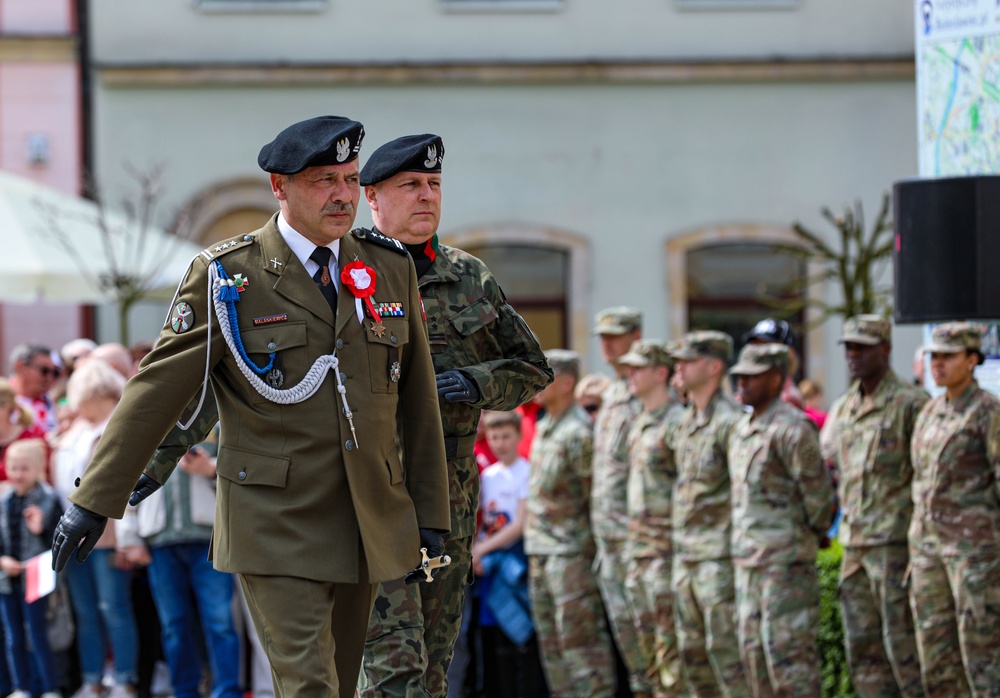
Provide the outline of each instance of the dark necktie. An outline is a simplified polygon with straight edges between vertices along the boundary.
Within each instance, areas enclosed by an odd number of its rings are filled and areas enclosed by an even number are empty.
[[[320,268],[312,277],[320,291],[326,299],[332,310],[336,313],[337,295],[336,287],[331,276],[330,263],[332,255],[332,251],[326,247],[316,247],[310,256],[310,259],[318,264]]]

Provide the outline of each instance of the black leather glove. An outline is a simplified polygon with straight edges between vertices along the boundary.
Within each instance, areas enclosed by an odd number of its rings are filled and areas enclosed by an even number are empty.
[[[134,488],[129,498],[129,505],[136,506],[160,488],[161,484],[151,477],[143,473]]]
[[[445,538],[446,534],[440,530],[427,528],[418,528],[421,548],[426,548],[428,557],[433,558],[438,557],[444,554]]]
[[[90,554],[104,530],[107,523],[107,517],[97,514],[73,503],[62,516],[54,531],[52,548],[53,556],[53,568],[57,573],[64,569],[74,550],[77,550],[76,557],[78,563],[82,563]]]
[[[436,381],[438,396],[452,402],[464,402],[473,403],[479,399],[479,390],[474,382],[460,371],[452,369],[436,375]]]

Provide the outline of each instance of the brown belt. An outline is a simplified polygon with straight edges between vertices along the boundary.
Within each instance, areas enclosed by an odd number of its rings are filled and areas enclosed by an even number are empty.
[[[474,447],[476,439],[476,434],[458,437],[444,437],[446,457],[449,460],[453,460],[472,457],[474,456]]]

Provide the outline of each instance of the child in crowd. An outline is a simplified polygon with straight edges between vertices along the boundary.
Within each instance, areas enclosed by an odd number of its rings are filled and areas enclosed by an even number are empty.
[[[62,512],[59,498],[50,486],[41,481],[47,462],[48,450],[44,439],[27,439],[13,442],[6,451],[7,478],[10,486],[0,497],[0,606],[6,641],[5,651],[15,690],[8,698],[30,698],[33,692],[30,680],[35,679],[41,698],[59,698],[54,660],[48,643],[46,619],[47,597],[28,603],[25,597],[25,562],[51,548],[53,533]]]
[[[482,516],[480,531],[472,550],[474,569],[481,578],[479,623],[482,636],[484,663],[484,683],[488,697],[533,698],[546,695],[546,691],[528,602],[527,561],[522,544],[530,463],[519,454],[522,417],[516,412],[484,412],[482,419],[488,444],[497,460],[481,473],[480,509]]]

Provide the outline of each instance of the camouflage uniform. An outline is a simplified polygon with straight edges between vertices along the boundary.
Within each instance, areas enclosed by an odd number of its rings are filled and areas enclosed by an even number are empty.
[[[591,476],[592,440],[589,418],[579,406],[574,404],[554,419],[547,414],[538,424],[530,458],[532,464],[524,536],[525,548],[529,558],[529,589],[538,640],[549,689],[554,698],[608,698],[616,693],[613,657],[600,596],[592,570],[595,549],[590,527],[588,502]],[[548,352],[553,368],[559,371],[553,352]]]
[[[819,587],[816,560],[819,542],[831,522],[832,488],[821,458],[817,429],[802,411],[776,399],[758,415],[746,414],[733,427],[728,450],[733,504],[732,554],[736,572],[739,635],[744,668],[755,696],[799,696],[815,698],[821,694],[817,633],[819,621]],[[787,372],[788,352],[784,344],[746,345],[731,373],[741,375],[761,373],[774,367]]]
[[[822,436],[824,455],[835,462],[839,475],[839,497],[842,514],[839,537],[844,549],[840,591],[845,641],[854,686],[860,698],[924,697],[911,610],[907,599],[906,569],[909,559],[905,540],[912,512],[910,443],[916,416],[929,397],[924,391],[901,380],[890,369],[870,396],[863,394],[860,379],[832,405]],[[842,341],[876,346],[891,341],[889,322],[877,316],[859,316],[846,320]]]
[[[627,440],[629,429],[641,411],[641,404],[629,393],[626,377],[621,377],[614,380],[603,396],[602,405],[594,421],[593,487],[591,493],[591,521],[597,548],[597,579],[616,645],[629,673],[630,688],[635,693],[650,693],[653,687],[647,675],[648,670],[626,597],[625,584],[627,561],[625,550],[628,526],[627,501],[627,482],[629,473]],[[601,311],[596,318],[594,333],[621,334],[640,327],[641,316],[638,310],[624,306]]]
[[[440,400],[440,406],[448,460],[451,507],[451,533],[444,550],[452,559],[452,564],[436,573],[434,582],[408,585],[399,580],[382,584],[375,601],[366,643],[360,689],[361,696],[446,696],[448,670],[459,631],[465,589],[471,575],[471,552],[479,500],[479,478],[473,450],[481,409],[510,410],[527,401],[551,380],[551,372],[529,328],[509,304],[489,269],[477,258],[458,249],[441,245],[431,267],[419,279],[435,372],[458,368],[475,381],[480,399],[472,404]]]
[[[673,501],[673,541],[674,545],[673,586],[676,608],[678,645],[687,684],[693,695],[702,698],[721,696],[728,698],[748,698],[751,694],[743,671],[736,628],[735,576],[731,558],[731,502],[727,444],[731,427],[743,414],[742,407],[719,387],[700,415],[694,403],[687,407],[676,430],[674,444],[678,472]],[[683,361],[710,355],[728,362],[732,359],[732,339],[722,332],[691,332],[675,356]]]
[[[930,698],[941,696],[1000,696],[1000,530],[1000,399],[980,389],[975,380],[959,397],[950,403],[945,394],[930,401],[919,414],[912,441],[914,511],[909,530],[911,566],[911,598],[925,689]],[[965,322],[936,326],[928,352],[979,351],[979,330]]]

